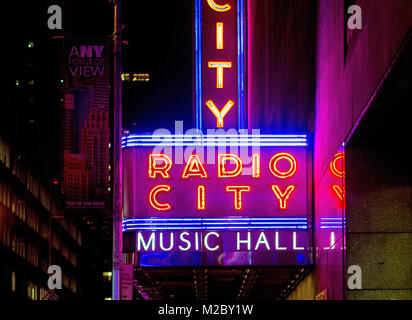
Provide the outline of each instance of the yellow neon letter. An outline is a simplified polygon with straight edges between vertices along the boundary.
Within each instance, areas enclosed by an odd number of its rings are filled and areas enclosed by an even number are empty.
[[[230,62],[221,62],[209,61],[208,63],[208,67],[211,68],[216,68],[217,75],[216,79],[216,88],[223,88],[224,84],[224,78],[223,69],[226,68],[232,68],[232,63]]]
[[[217,119],[217,127],[223,127],[224,125],[224,118],[233,106],[235,101],[229,100],[228,101],[221,111],[218,110],[216,106],[212,100],[208,100],[206,103],[206,104],[208,107],[216,117]]]
[[[223,12],[227,11],[231,9],[231,6],[229,4],[221,5],[215,4],[217,3],[213,0],[207,0],[208,3],[210,7],[214,10],[218,12]]]
[[[223,22],[217,22],[216,25],[216,48],[219,49],[223,49],[223,43],[224,45],[223,38],[223,29],[224,27]]]
[[[341,187],[341,186],[334,184],[336,185],[332,185],[332,188],[337,196],[338,196],[339,199],[342,200],[344,199],[344,193]]]

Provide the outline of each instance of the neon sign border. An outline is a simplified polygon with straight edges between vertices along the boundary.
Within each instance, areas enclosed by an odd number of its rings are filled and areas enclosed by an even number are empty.
[[[152,230],[152,231],[173,230],[244,230],[285,229],[306,230],[310,229],[308,218],[302,217],[282,217],[266,218],[244,217],[226,217],[222,218],[135,218],[123,219],[122,224],[122,232]]]
[[[202,17],[201,13],[202,3],[201,5],[202,0],[195,0],[195,46],[196,60],[195,65],[196,73],[195,71],[196,77],[195,81],[196,101],[196,128],[202,131],[202,105],[203,107],[202,98],[202,42],[201,17]]]
[[[244,124],[245,119],[244,116],[244,89],[244,33],[244,0],[238,0],[237,8],[238,10],[237,14],[238,14],[237,24],[238,24],[237,30],[238,32],[238,107],[239,105],[238,112],[238,118],[239,116],[238,123],[239,129],[245,129]]]
[[[122,137],[122,149],[129,148],[162,146],[166,147],[171,146],[177,147],[196,146],[201,146],[205,147],[212,146],[228,146],[251,147],[256,146],[267,147],[308,147],[310,143],[308,134],[292,135],[250,135],[246,134],[236,135],[168,135],[136,134],[130,134]]]
[[[202,23],[202,0],[195,0],[195,69],[196,69],[195,73],[196,77],[195,81],[196,103],[196,128],[202,131],[203,129],[203,123],[202,112],[203,108],[202,85]],[[244,34],[245,30],[244,17],[244,0],[237,0],[237,37],[238,39],[237,43],[238,73],[238,125],[239,129],[245,129],[245,111],[244,100],[245,96],[244,57]]]

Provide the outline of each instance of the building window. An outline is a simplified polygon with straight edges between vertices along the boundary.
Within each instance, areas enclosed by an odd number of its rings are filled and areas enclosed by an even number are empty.
[[[14,292],[16,291],[16,274],[13,270],[11,276],[11,291]]]
[[[35,283],[29,282],[29,284],[27,288],[28,290],[28,297],[32,300],[37,300],[37,285],[33,284]]]
[[[150,81],[150,75],[145,73],[146,74],[140,73],[136,74],[133,74],[133,81],[148,82]]]
[[[103,277],[105,281],[110,282],[111,282],[112,278],[112,272],[103,272]]]
[[[123,73],[121,76],[122,81],[130,81],[130,74],[126,73]]]

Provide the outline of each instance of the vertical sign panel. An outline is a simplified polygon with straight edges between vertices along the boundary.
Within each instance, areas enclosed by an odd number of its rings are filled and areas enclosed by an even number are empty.
[[[62,185],[67,209],[107,208],[110,194],[110,76],[111,47],[110,42],[104,38],[95,38],[91,39],[71,40],[65,42],[65,66],[63,102],[64,181]]]

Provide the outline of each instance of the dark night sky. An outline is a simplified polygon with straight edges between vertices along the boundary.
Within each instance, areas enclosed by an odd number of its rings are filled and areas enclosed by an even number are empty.
[[[129,45],[124,47],[124,71],[128,73],[150,73],[150,82],[124,83],[124,127],[134,132],[149,132],[159,128],[174,129],[174,120],[184,120],[186,128],[192,128],[192,1],[187,0],[183,1],[183,5],[177,6],[173,1],[143,1],[125,0],[123,13],[124,29],[124,38],[129,41]]]
[[[125,128],[135,132],[151,132],[158,128],[174,129],[174,120],[184,120],[185,127],[189,128],[193,126],[192,119],[192,1],[186,0],[178,7],[171,1],[147,1],[123,0],[123,39],[128,42],[123,47],[123,65],[125,73],[150,73],[150,82],[124,83],[123,120]],[[74,35],[111,35],[113,31],[113,18],[112,5],[106,0],[71,1],[73,15],[71,21],[71,27]]]
[[[59,75],[59,40],[53,39],[54,35],[81,36],[112,36],[114,27],[113,4],[108,0],[46,0],[30,1],[26,0],[5,3],[2,8],[2,30],[6,30],[3,43],[7,43],[10,49],[2,51],[4,56],[1,62],[1,86],[0,133],[17,152],[23,154],[27,152],[32,155],[30,160],[35,167],[42,167],[51,177],[59,176],[59,164],[61,117],[59,110],[59,92],[60,88]],[[155,1],[123,0],[123,37],[128,43],[124,48],[124,73],[150,73],[150,83],[138,82],[124,84],[124,127],[135,132],[151,132],[160,127],[174,129],[174,120],[184,120],[186,128],[192,127],[192,1],[185,0],[184,5],[176,6],[170,1]],[[50,31],[47,27],[47,8],[54,4],[60,5],[63,12],[63,31]],[[16,87],[15,82],[18,78],[25,83],[29,78],[36,79],[36,86],[24,91]],[[27,43],[31,40],[35,41],[35,46],[32,50],[27,49]],[[30,61],[34,62],[33,67],[29,67]]]
[[[46,0],[5,2],[3,9],[2,30],[6,30],[3,41],[13,50],[2,50],[7,56],[1,61],[2,71],[2,103],[0,113],[0,134],[8,132],[30,146],[40,157],[40,161],[47,169],[55,166],[50,154],[59,154],[61,122],[59,111],[59,61],[58,40],[52,39],[52,35],[61,35],[62,31],[51,31],[47,29],[47,7],[52,4],[61,4],[64,17],[63,34],[70,36],[111,37],[114,29],[113,3],[108,0]],[[123,127],[137,133],[152,132],[160,127],[173,131],[175,120],[183,120],[185,130],[193,127],[192,89],[193,33],[192,19],[193,1],[189,0],[180,1],[178,5],[171,1],[123,0],[123,37],[126,43],[123,47],[123,65],[125,73],[150,73],[150,82],[123,82]],[[284,132],[285,128],[291,128],[296,132],[307,131],[307,123],[313,113],[314,73],[314,58],[315,33],[313,27],[308,34],[308,26],[314,26],[315,16],[310,0],[304,2],[312,11],[302,9],[301,3],[285,1],[261,2],[267,4],[257,6],[256,17],[266,14],[267,18],[258,20],[253,26],[255,34],[260,35],[253,47],[257,58],[253,59],[257,92],[252,106],[256,109],[253,128],[262,128],[269,132]],[[35,101],[34,105],[18,92],[14,83],[22,75],[27,76],[27,54],[37,54],[36,66],[31,71],[38,80],[34,89]],[[36,40],[36,47],[32,50],[27,50],[27,40]],[[259,90],[269,92],[271,96],[261,94]],[[10,106],[11,100],[17,104],[15,108]],[[283,27],[287,25],[293,25],[293,29]],[[270,97],[262,102],[261,97]],[[278,24],[266,23],[273,20]],[[34,124],[29,124],[31,120],[35,120]],[[26,99],[20,103],[18,99]]]

